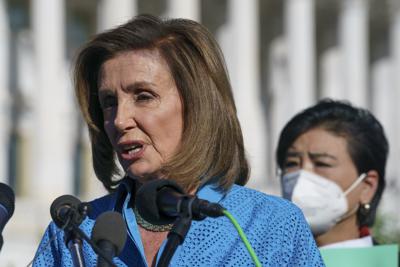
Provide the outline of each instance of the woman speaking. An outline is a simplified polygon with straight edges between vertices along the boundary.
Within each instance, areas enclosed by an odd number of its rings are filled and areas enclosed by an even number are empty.
[[[118,266],[155,266],[165,244],[171,224],[156,224],[146,221],[137,211],[135,197],[137,190],[150,181],[161,179],[174,180],[186,193],[220,204],[234,216],[242,227],[261,264],[265,266],[324,266],[310,231],[301,211],[288,201],[243,187],[249,177],[249,168],[244,152],[243,140],[229,80],[221,51],[211,34],[201,25],[193,21],[182,19],[161,20],[151,15],[139,16],[115,29],[99,34],[86,44],[78,55],[75,70],[75,90],[82,113],[89,129],[95,174],[111,194],[91,202],[92,210],[79,227],[89,236],[97,216],[112,209],[122,214],[127,227],[128,237],[122,252],[113,262]],[[178,249],[170,262],[171,266],[252,266],[252,260],[227,217],[218,217],[193,222],[184,242]],[[63,241],[63,233],[52,222],[44,235],[35,260],[34,266],[72,266],[71,256]],[[97,257],[91,247],[84,241],[83,248],[84,259],[87,266],[95,266]],[[118,159],[124,173],[119,180],[115,160]],[[44,245],[53,238],[49,248]]]

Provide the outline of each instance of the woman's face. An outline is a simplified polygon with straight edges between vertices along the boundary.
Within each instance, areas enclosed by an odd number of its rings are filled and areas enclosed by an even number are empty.
[[[156,50],[137,50],[120,54],[104,62],[101,68],[99,80],[99,99],[103,112],[105,130],[118,156],[120,163],[129,176],[144,182],[144,178],[150,175],[160,175],[159,171],[162,165],[172,157],[180,145],[183,127],[182,102],[177,88],[168,66],[165,61]]]
[[[317,174],[333,181],[341,187],[343,191],[349,188],[353,182],[357,179],[359,175],[348,151],[347,140],[343,137],[335,135],[321,128],[316,128],[310,130],[299,136],[288,150],[283,172],[288,173],[303,169]],[[358,186],[347,196],[350,209],[358,205],[359,201],[358,197],[360,194],[361,186]]]

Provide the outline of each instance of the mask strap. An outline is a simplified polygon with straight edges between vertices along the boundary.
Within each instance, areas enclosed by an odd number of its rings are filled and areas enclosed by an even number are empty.
[[[360,175],[357,179],[344,193],[345,197],[349,193],[364,180],[367,176],[367,175],[368,174],[364,173]]]
[[[336,223],[338,223],[346,219],[352,215],[357,212],[360,206],[361,205],[357,205],[356,207],[349,212],[348,212],[336,220]]]

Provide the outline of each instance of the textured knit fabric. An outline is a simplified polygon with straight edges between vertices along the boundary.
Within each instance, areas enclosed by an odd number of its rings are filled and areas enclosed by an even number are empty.
[[[324,266],[321,256],[306,222],[300,210],[288,201],[240,186],[234,185],[228,193],[222,193],[209,185],[204,187],[197,193],[198,197],[214,202],[218,202],[226,208],[235,218],[243,229],[250,243],[263,266]],[[190,229],[183,244],[177,248],[169,266],[254,266],[251,258],[230,220],[224,216],[218,218],[207,218],[202,221],[193,221]],[[120,210],[123,215],[128,227],[128,238],[123,251],[114,261],[117,266],[147,266],[141,241],[134,214],[128,204],[130,199],[129,186],[122,184],[116,193],[111,194],[91,202],[92,212],[83,222],[80,227],[89,237],[97,216],[103,212],[110,210]],[[73,266],[71,255],[63,240],[64,234],[51,222],[38,249],[33,266]],[[96,266],[97,256],[88,244],[84,241],[83,248],[83,256],[87,266]],[[158,254],[160,256],[165,245],[165,240]]]

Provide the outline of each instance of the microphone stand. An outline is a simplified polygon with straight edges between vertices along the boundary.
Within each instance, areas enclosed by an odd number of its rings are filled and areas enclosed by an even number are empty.
[[[85,217],[86,217],[89,210],[89,207],[87,203],[81,203],[76,210],[70,210],[67,215],[67,220],[62,228],[65,234],[64,239],[65,243],[70,251],[72,258],[74,267],[85,267],[84,259],[82,251],[82,233],[84,236],[84,233],[80,231],[77,231],[78,227],[82,222]]]
[[[107,256],[90,238],[85,235],[85,234],[80,228],[76,227],[74,229],[85,241],[89,242],[88,243],[99,257],[101,258],[111,266],[113,267],[117,267],[116,266],[112,260],[112,259]]]
[[[72,231],[66,231],[65,233],[67,246],[71,253],[73,264],[76,267],[85,267],[84,259],[82,251],[82,240],[78,233],[76,231],[70,230]]]
[[[62,228],[65,233],[64,239],[67,246],[71,253],[74,267],[85,267],[84,259],[82,249],[83,244],[82,239],[88,242],[92,249],[111,266],[115,266],[112,260],[95,244],[91,240],[78,226],[82,223],[83,219],[86,217],[89,210],[89,207],[87,203],[83,203],[79,205],[77,210],[72,211],[67,215],[68,219]]]
[[[168,239],[165,247],[158,263],[156,267],[167,267],[169,264],[178,246],[182,244],[189,230],[193,218],[192,213],[191,207],[192,201],[188,201],[190,202],[188,206],[187,212],[183,213],[175,222],[167,237]]]

